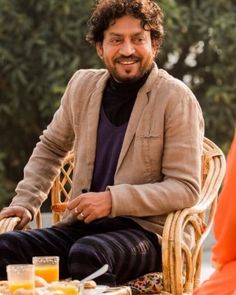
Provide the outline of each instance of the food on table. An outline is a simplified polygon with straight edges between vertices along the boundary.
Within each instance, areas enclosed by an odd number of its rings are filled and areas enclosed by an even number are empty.
[[[35,276],[35,287],[46,287],[47,285],[47,281],[41,277],[39,276]]]
[[[80,291],[81,287],[85,289],[95,289],[97,285],[95,281],[91,280],[81,284],[79,280],[64,281],[60,281],[49,283],[46,282],[43,278],[36,276],[35,279],[35,285],[37,287],[33,290],[21,288],[11,292],[14,295],[78,295],[80,294],[79,289]],[[0,295],[4,295],[9,294],[9,286],[8,281],[0,281]]]
[[[93,289],[97,287],[95,286],[97,286],[95,281],[91,280],[84,282],[83,286],[85,290],[86,289]]]
[[[0,281],[0,294],[6,294],[8,291],[8,281]]]
[[[18,289],[14,291],[13,294],[14,295],[36,295],[36,294],[35,290],[30,290],[22,289]]]
[[[51,291],[62,291],[63,293],[63,295],[79,295],[79,291],[78,287],[74,284],[70,282],[54,282],[49,285],[48,288]]]

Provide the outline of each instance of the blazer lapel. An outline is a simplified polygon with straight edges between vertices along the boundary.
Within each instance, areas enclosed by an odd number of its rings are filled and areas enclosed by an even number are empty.
[[[143,86],[139,91],[136,100],[135,104],[132,111],[131,115],[126,132],[120,155],[118,161],[116,172],[118,171],[126,155],[134,137],[136,132],[137,128],[139,122],[144,109],[148,102],[148,94],[151,90],[153,84],[156,79],[158,73],[158,69],[156,64],[154,63],[153,69],[152,70],[146,82]]]
[[[138,124],[139,121],[145,106],[148,102],[148,98],[147,94],[144,94],[140,93],[137,97],[129,122],[127,128],[125,135],[124,140],[120,154],[118,161],[116,172],[118,171],[123,161],[131,143],[135,135]]]

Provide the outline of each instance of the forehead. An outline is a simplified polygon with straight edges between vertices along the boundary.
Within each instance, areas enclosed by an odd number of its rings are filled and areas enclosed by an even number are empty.
[[[144,30],[141,24],[141,20],[132,16],[128,15],[126,15],[122,17],[114,20],[115,21],[112,21],[108,28],[104,32],[104,36],[109,35],[115,34],[120,35],[132,35],[141,33],[145,33],[150,34],[150,32],[146,30]]]

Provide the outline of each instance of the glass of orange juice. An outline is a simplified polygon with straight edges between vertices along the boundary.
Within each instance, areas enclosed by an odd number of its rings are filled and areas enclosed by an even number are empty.
[[[57,256],[34,256],[32,260],[35,267],[35,275],[38,276],[42,277],[44,279],[49,283],[53,282],[54,281],[59,281],[59,257]]]
[[[7,265],[7,275],[8,283],[10,294],[13,294],[15,290],[19,289],[23,289],[32,290],[35,288],[35,269],[34,265],[30,264],[14,264],[10,265]]]

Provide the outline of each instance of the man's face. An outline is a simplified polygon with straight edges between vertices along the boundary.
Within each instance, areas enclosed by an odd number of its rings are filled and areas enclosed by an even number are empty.
[[[115,80],[122,82],[136,81],[140,78],[151,68],[156,52],[152,45],[150,31],[147,31],[142,28],[140,19],[135,18],[129,15],[125,15],[112,23],[104,33],[104,38],[103,42],[98,42],[96,45],[97,53],[103,60],[106,67]]]

